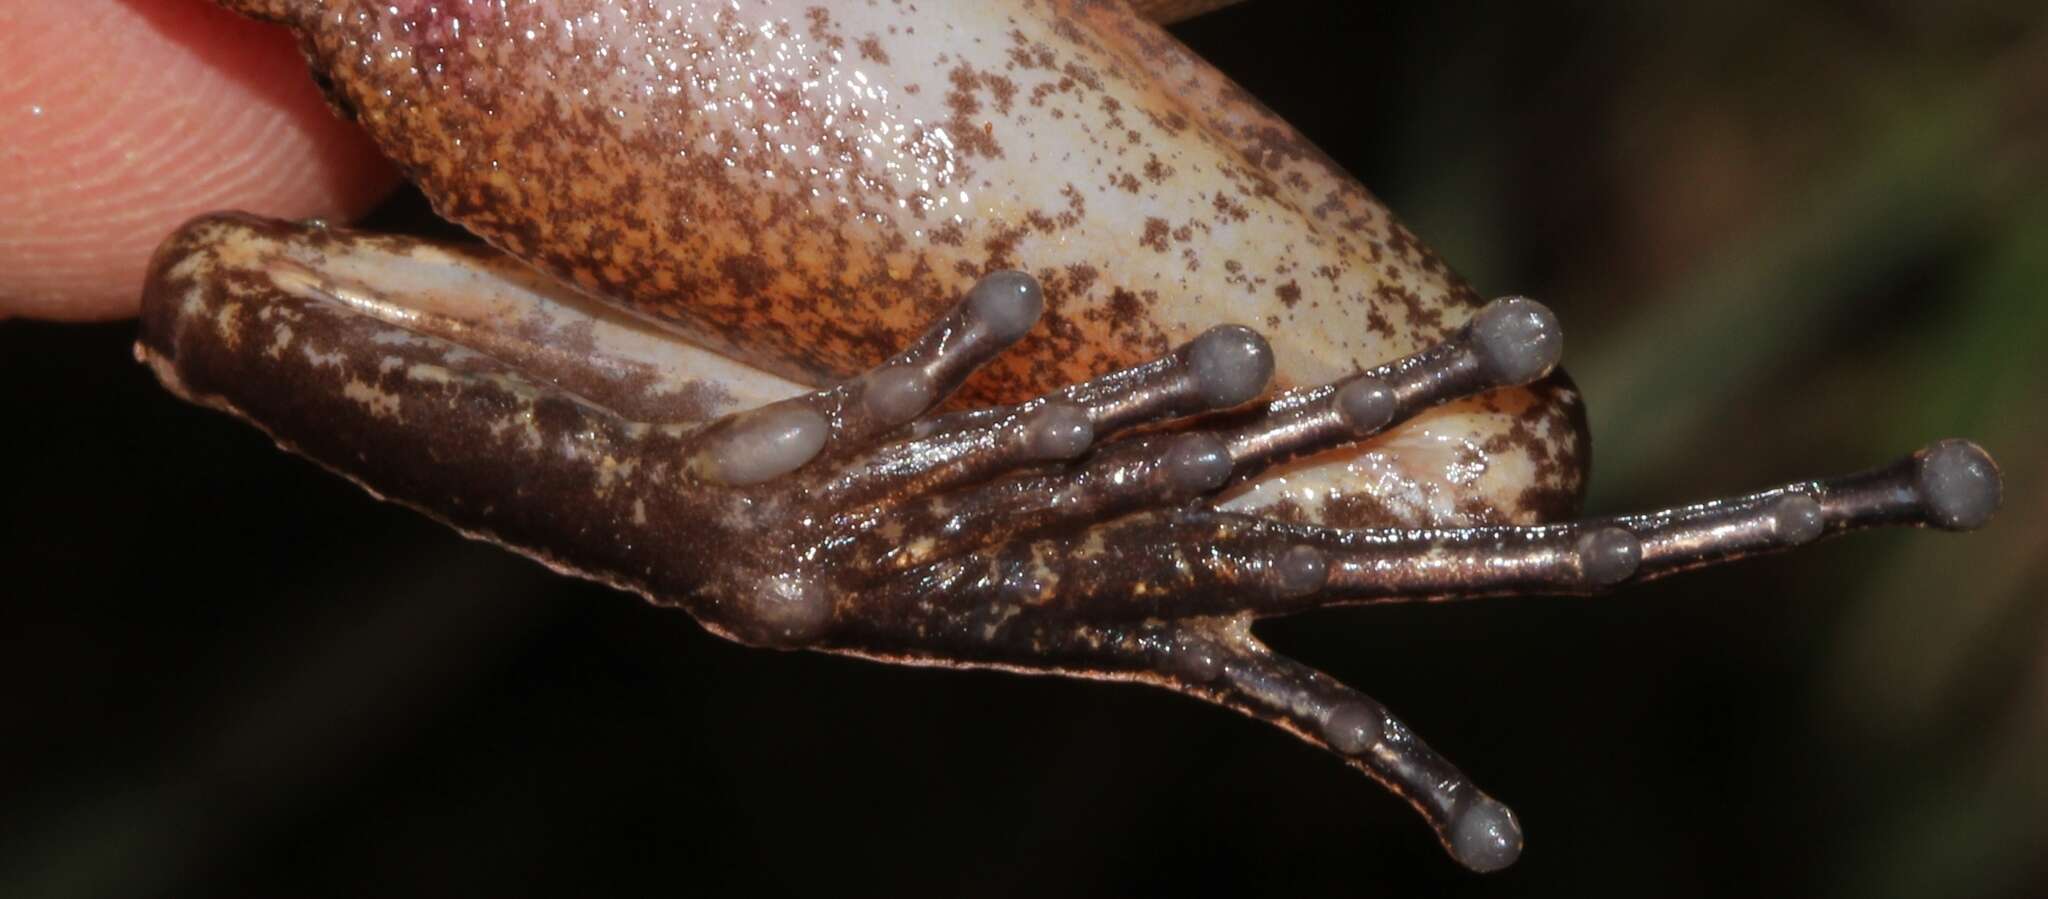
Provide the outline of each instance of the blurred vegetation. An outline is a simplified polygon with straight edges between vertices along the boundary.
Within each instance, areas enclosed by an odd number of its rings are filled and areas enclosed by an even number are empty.
[[[2048,43],[2048,16],[2037,3],[1731,3],[1703,4],[1547,4],[1537,10],[1461,4],[1421,29],[1446,41],[1440,70],[1415,73],[1417,118],[1396,133],[1403,147],[1388,164],[1420,178],[1365,179],[1488,294],[1527,292],[1559,307],[1571,341],[1566,360],[1588,399],[1596,445],[1592,510],[1624,511],[1875,462],[1941,435],[1967,435],[1992,449],[2007,478],[2004,512],[1993,528],[1965,540],[1889,533],[1788,566],[1721,578],[1723,589],[1770,591],[1789,604],[1826,592],[1831,608],[1794,644],[1821,648],[1814,667],[1776,688],[1797,692],[1832,763],[1802,775],[1833,781],[1846,799],[1812,847],[1813,879],[1839,896],[2041,895],[2048,890],[2048,441]]]
[[[1522,816],[1531,844],[1519,866],[1491,879],[1456,871],[1397,800],[1266,728],[1149,691],[987,675],[941,674],[731,647],[686,621],[457,538],[275,451],[245,426],[171,401],[125,355],[133,328],[0,324],[0,373],[20,390],[10,420],[40,423],[5,511],[14,593],[0,637],[0,678],[13,686],[0,896],[871,891],[996,895],[1244,892],[1617,895],[2046,896],[2048,882],[2048,373],[2048,15],[2037,2],[1385,3],[1254,0],[1175,30],[1356,173],[1487,294],[1528,293],[1558,309],[1596,437],[1592,512],[1638,509],[1876,464],[1942,435],[1971,436],[1994,452],[2007,478],[2004,513],[1985,532],[1869,534],[1587,601],[1525,600],[1329,612],[1261,628],[1282,645],[1383,699]],[[416,215],[417,197],[399,197],[382,220]]]

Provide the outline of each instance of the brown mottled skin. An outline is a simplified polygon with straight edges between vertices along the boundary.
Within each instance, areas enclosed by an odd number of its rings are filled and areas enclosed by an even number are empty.
[[[1270,113],[1121,2],[830,3],[544,0],[499,19],[482,3],[247,0],[241,9],[296,26],[332,90],[450,218],[581,293],[491,253],[225,213],[200,218],[170,237],[151,263],[138,354],[179,395],[238,416],[376,494],[570,572],[686,609],[716,633],[757,645],[823,650],[907,664],[978,667],[1155,684],[1243,712],[1328,749],[1410,800],[1459,862],[1482,871],[1510,865],[1522,847],[1518,823],[1374,700],[1266,649],[1249,631],[1254,619],[1336,604],[1598,590],[1878,524],[1976,527],[1997,504],[1997,468],[1974,445],[1945,441],[1886,469],[1638,516],[1542,525],[1575,505],[1587,458],[1576,393],[1553,371],[1563,339],[1549,311],[1520,298],[1485,304],[1358,185]],[[1233,321],[1270,326],[1269,343]]]
[[[1366,191],[1288,126],[1157,27],[1117,3],[1026,2],[966,4],[751,2],[740,5],[572,0],[517,6],[502,18],[477,12],[495,5],[263,0],[248,11],[295,24],[338,105],[353,114],[446,215],[503,249],[593,292],[678,324],[701,344],[786,378],[815,384],[850,375],[899,347],[983,272],[1024,267],[1046,285],[1047,325],[969,386],[967,400],[1004,403],[1136,363],[1217,323],[1242,322],[1275,332],[1280,387],[1316,383],[1420,349],[1465,320],[1479,297]],[[1332,488],[1252,498],[1255,507],[1318,502],[1310,517],[1348,525],[1531,522],[1569,515],[1581,493],[1588,454],[1577,395],[1561,380],[1538,388],[1539,401],[1507,397],[1440,410],[1403,438],[1372,448],[1411,483],[1396,519],[1348,519],[1360,478],[1325,466]],[[1448,448],[1485,449],[1475,477]]]

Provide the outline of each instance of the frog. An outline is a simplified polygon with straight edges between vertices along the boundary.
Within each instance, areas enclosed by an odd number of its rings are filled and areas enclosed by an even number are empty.
[[[1485,301],[1355,179],[1153,21],[1183,8],[1140,9],[1117,0],[1032,0],[937,7],[849,2],[227,0],[232,9],[294,29],[336,108],[362,125],[439,212],[485,244],[447,243],[227,212],[199,216],[168,237],[151,262],[136,354],[174,394],[240,418],[369,492],[548,565],[684,611],[713,633],[751,645],[929,667],[984,669],[1156,686],[1267,722],[1373,778],[1413,806],[1455,862],[1479,872],[1509,867],[1523,850],[1521,822],[1377,700],[1269,647],[1252,630],[1257,620],[1335,606],[1532,594],[1589,594],[1879,525],[1965,530],[1987,524],[2000,502],[1999,469],[1981,446],[1941,439],[1884,467],[1641,514],[1580,519],[1590,442],[1556,314],[1525,296]]]

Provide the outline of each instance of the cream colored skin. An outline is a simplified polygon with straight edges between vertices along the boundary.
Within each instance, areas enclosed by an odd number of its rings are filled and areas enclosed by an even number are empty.
[[[258,0],[249,11],[298,24],[342,99],[447,215],[515,255],[674,328],[696,344],[757,371],[760,385],[815,384],[854,373],[902,345],[984,271],[1020,266],[1046,282],[1048,325],[968,386],[968,399],[1012,401],[1139,362],[1218,323],[1244,323],[1272,336],[1278,389],[1327,381],[1422,349],[1466,319],[1479,298],[1357,183],[1224,77],[1119,3],[1039,2],[944,4],[787,2],[540,3],[497,14],[495,5]],[[1447,405],[1372,443],[1272,474],[1241,490],[1235,505],[1343,525],[1524,523],[1567,515],[1580,491],[1585,450],[1573,393],[1551,384]],[[703,373],[736,397],[778,390],[737,386],[729,366]],[[671,366],[687,377],[697,352]]]

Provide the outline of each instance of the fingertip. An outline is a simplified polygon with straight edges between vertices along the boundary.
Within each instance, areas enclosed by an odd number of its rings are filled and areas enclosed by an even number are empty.
[[[362,132],[331,114],[285,29],[253,22],[200,2],[83,0],[79,3],[20,8],[10,41],[25,51],[0,57],[0,132],[8,135],[0,194],[11,214],[0,218],[0,315],[69,320],[113,319],[136,313],[144,268],[155,245],[181,222],[205,211],[233,208],[284,218],[353,218],[373,207],[397,178]]]

